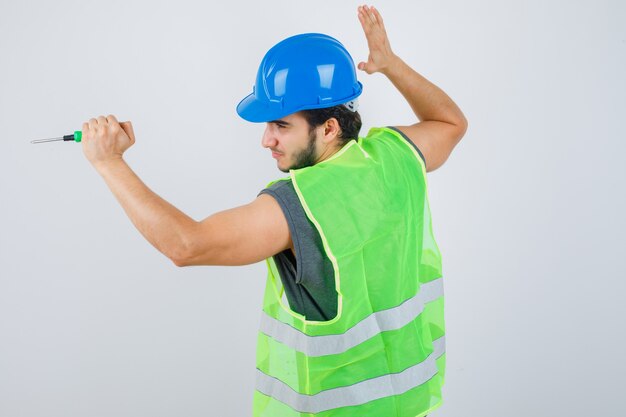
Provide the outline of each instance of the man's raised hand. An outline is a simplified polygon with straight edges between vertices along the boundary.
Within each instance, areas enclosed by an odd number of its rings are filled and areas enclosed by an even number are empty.
[[[377,72],[384,73],[389,67],[395,56],[391,49],[383,21],[382,17],[378,11],[372,6],[363,5],[358,7],[358,17],[365,34],[368,44],[369,50],[369,54],[367,62],[360,62],[357,68],[370,74]]]

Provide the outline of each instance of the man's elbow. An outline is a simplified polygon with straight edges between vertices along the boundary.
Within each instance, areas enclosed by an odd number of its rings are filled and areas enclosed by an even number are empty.
[[[467,131],[468,125],[467,119],[462,115],[461,118],[454,121],[450,121],[446,123],[449,123],[456,128],[452,131],[452,142],[458,143],[463,137]]]
[[[193,265],[193,260],[195,256],[192,252],[190,245],[179,245],[175,248],[174,248],[167,253],[167,257],[178,267],[183,267]]]
[[[175,266],[179,267],[183,267],[191,265],[190,258],[190,257],[178,254],[179,255],[171,255],[167,257],[173,262]]]
[[[220,246],[215,245],[208,247],[204,246],[200,248],[200,247],[189,246],[185,249],[181,248],[168,256],[171,261],[178,267],[209,265],[224,265],[223,261],[225,257],[225,249]]]
[[[186,232],[179,236],[177,240],[170,242],[169,248],[165,253],[166,255],[176,266],[181,267],[197,265],[197,259],[204,250],[198,246],[201,244],[198,238],[200,232],[196,229],[188,229]]]
[[[191,265],[190,264],[186,258],[180,258],[170,257],[169,259],[173,262],[175,266],[179,267],[183,267]]]
[[[467,121],[459,121],[459,122],[452,123],[456,128],[448,132],[445,138],[441,138],[441,140],[436,147],[433,147],[428,157],[427,156],[426,172],[431,172],[442,166],[447,160],[455,148],[464,136],[467,130]]]
[[[467,120],[464,116],[461,120],[454,124],[459,128],[457,142],[461,140],[465,135],[467,131],[468,127],[468,122]]]

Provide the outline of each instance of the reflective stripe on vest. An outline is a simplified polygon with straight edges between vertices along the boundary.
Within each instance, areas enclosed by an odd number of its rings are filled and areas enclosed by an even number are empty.
[[[320,356],[341,353],[367,340],[380,332],[398,329],[404,326],[416,318],[423,310],[426,303],[433,301],[443,296],[443,277],[421,285],[418,293],[398,306],[385,310],[373,313],[343,334],[319,336],[309,336],[290,326],[263,313],[261,318],[260,331],[265,334],[295,350],[302,352],[309,356]]]
[[[257,369],[256,382],[256,389],[262,393],[280,401],[288,405],[296,411],[304,413],[317,413],[336,408],[363,404],[381,398],[401,394],[426,382],[438,372],[435,360],[445,353],[445,336],[433,341],[434,350],[426,360],[398,373],[385,375],[367,380],[348,386],[326,390],[314,395],[301,395],[279,380],[265,374]]]

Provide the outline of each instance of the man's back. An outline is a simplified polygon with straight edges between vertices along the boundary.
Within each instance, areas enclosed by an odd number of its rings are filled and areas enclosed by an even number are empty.
[[[332,410],[333,415],[381,415],[395,409],[394,415],[415,415],[439,406],[445,367],[445,347],[443,315],[443,293],[440,256],[432,234],[426,193],[425,166],[418,152],[397,131],[386,128],[371,129],[367,137],[350,142],[333,157],[320,164],[290,172],[294,188],[307,216],[319,232],[325,253],[332,263],[337,293],[337,316],[328,321],[309,320],[286,305],[280,297],[285,289],[274,259],[268,259],[268,275],[257,355],[257,388],[254,407],[256,416],[287,415],[300,412],[321,413]],[[379,388],[373,392],[368,387],[376,380]],[[274,360],[279,356],[287,360]]]
[[[313,223],[307,217],[294,188],[291,177],[287,177],[274,182],[259,193],[271,195],[280,206],[287,222],[294,247],[280,252],[273,256],[281,279],[290,308],[294,311],[303,315],[309,320],[329,320],[337,315],[337,295],[334,282],[334,275],[332,265],[324,251],[321,238]],[[387,126],[400,134],[416,151],[425,165],[424,157],[421,152],[413,142],[395,127]]]

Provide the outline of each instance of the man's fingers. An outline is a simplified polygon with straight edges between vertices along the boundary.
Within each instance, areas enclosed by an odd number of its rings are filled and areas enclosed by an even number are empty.
[[[358,6],[358,17],[366,36],[369,40],[370,36],[375,33],[379,33],[386,34],[386,33],[382,17],[378,11],[374,7],[362,6]]]
[[[364,29],[369,29],[369,28],[374,22],[372,21],[371,14],[367,8],[367,6],[359,6],[358,10],[359,12],[359,19]]]
[[[110,114],[106,116],[106,120],[110,123],[113,124],[117,124],[119,123],[115,116]]]
[[[124,130],[120,125],[120,123],[119,123],[114,115],[108,114],[110,115],[107,115],[106,119],[108,122],[111,132],[116,133],[121,129]]]
[[[87,122],[83,122],[82,127],[83,131],[86,131],[90,129],[96,130],[100,129],[104,127],[108,127],[113,129],[117,129],[121,127],[124,130],[131,133],[133,132],[131,123],[130,121],[122,122],[120,123],[114,115],[110,114],[105,117],[101,115],[96,118],[92,118]]]
[[[363,6],[359,6],[358,9],[358,17],[361,24],[364,30],[366,30],[366,22],[365,13],[363,9]]]
[[[360,6],[360,10],[363,14],[367,22],[371,24],[376,24],[377,22],[377,17],[373,10],[373,6],[372,8],[366,5],[362,5],[364,6]]]
[[[384,28],[384,24],[383,19],[378,10],[373,6],[371,8],[372,12],[376,18],[377,22]]]
[[[376,24],[377,22],[375,14],[371,11],[373,10],[367,6],[366,7],[367,14],[370,20],[373,24]]]
[[[357,68],[370,74],[378,71],[387,64],[388,57],[391,52],[388,44],[386,32],[383,23],[382,17],[378,11],[372,6],[363,5],[358,7],[358,17],[364,31],[369,49],[370,53],[367,62],[359,62]]]
[[[366,38],[367,43],[370,50],[375,46],[373,43],[373,32],[374,26],[365,9],[365,6],[359,6],[359,14],[358,16],[364,31]]]

